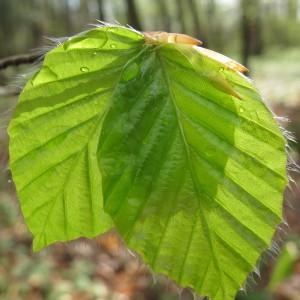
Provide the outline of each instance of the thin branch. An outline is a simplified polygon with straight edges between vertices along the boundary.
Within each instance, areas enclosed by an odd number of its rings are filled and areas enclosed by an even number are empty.
[[[12,56],[6,58],[0,59],[0,70],[5,69],[10,66],[18,66],[22,64],[30,64],[35,62],[44,55],[39,52],[38,53],[24,54]]]

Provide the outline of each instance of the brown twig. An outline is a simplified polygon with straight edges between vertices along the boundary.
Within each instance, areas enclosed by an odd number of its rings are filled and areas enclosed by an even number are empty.
[[[18,66],[22,64],[29,64],[33,63],[43,56],[42,55],[41,53],[32,53],[30,54],[24,54],[11,56],[6,58],[0,59],[0,70],[5,69],[10,66]]]

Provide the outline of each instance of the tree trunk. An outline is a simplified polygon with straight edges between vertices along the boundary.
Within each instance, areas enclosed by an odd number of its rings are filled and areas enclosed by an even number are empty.
[[[73,33],[72,18],[69,5],[69,0],[64,0],[64,17],[66,29],[66,33],[69,34]]]
[[[101,21],[105,21],[106,17],[105,18],[105,13],[103,0],[97,0],[98,8],[98,12],[99,20]]]
[[[288,17],[292,20],[296,20],[297,18],[298,2],[297,0],[289,0],[287,1],[288,9]]]
[[[133,26],[134,28],[138,30],[142,30],[142,28],[138,15],[136,5],[134,1],[135,0],[126,0],[127,12],[127,17],[129,25]]]
[[[223,47],[222,39],[218,33],[220,29],[219,24],[220,20],[217,18],[216,13],[216,5],[215,0],[207,0],[206,11],[206,20],[207,26],[206,24],[207,36],[207,44],[206,46],[210,45],[210,47],[219,51],[221,51]]]
[[[260,9],[259,0],[241,0],[241,18],[242,40],[242,61],[245,66],[248,66],[249,61],[249,57],[253,54],[258,55],[262,53],[263,49],[263,44],[261,32],[262,30],[262,23],[260,17],[260,13],[259,15]]]
[[[169,32],[171,31],[171,22],[169,13],[167,5],[165,0],[157,0],[157,4],[160,12],[160,16],[163,28],[160,30],[164,31]]]
[[[248,9],[249,3],[247,3],[247,0],[242,0],[241,5],[241,9],[242,13],[241,18],[242,41],[242,62],[247,68],[249,59],[251,53],[250,49],[251,45],[250,37],[251,39],[251,24],[250,19],[248,15]]]
[[[80,0],[80,5],[78,13],[79,18],[80,16],[81,22],[79,24],[81,23],[82,24],[81,27],[83,24],[87,24],[90,20],[89,19],[90,16],[88,6],[88,0]]]
[[[199,11],[197,5],[200,1],[198,0],[197,4],[194,0],[188,0],[189,7],[191,12],[193,25],[193,35],[203,41],[206,40],[203,30],[201,30],[201,27],[199,15]]]
[[[186,33],[187,32],[187,28],[184,16],[185,16],[185,12],[182,0],[176,0],[177,12],[177,18],[179,22],[180,26],[180,30],[182,33]]]

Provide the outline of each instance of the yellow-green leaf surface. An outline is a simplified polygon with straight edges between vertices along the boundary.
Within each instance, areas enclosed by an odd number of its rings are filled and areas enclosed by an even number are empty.
[[[136,31],[118,26],[104,26],[87,32],[68,41],[47,54],[42,69],[25,87],[9,129],[11,166],[26,222],[34,236],[36,250],[58,240],[67,240],[82,236],[93,236],[114,226],[131,248],[137,252],[155,272],[166,274],[182,286],[194,288],[197,293],[218,300],[230,300],[242,286],[249,272],[253,271],[260,254],[269,247],[277,224],[281,222],[283,191],[287,182],[285,144],[281,131],[250,81],[238,71],[241,67],[229,59],[197,46],[189,45],[152,42]]]
[[[34,249],[38,250],[54,242],[74,239],[80,236],[92,237],[111,228],[110,218],[103,210],[101,179],[96,154],[103,117],[108,104],[112,97],[124,65],[142,49],[143,36],[121,28],[102,27],[84,33],[71,39],[48,53],[39,72],[29,81],[21,94],[17,108],[9,127],[10,145],[10,166],[21,204],[22,211],[26,222],[34,237]]]

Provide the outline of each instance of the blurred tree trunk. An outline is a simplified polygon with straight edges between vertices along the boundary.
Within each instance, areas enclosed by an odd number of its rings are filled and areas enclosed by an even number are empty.
[[[249,62],[249,58],[252,54],[259,55],[263,52],[262,28],[262,24],[260,14],[260,0],[241,0],[241,18],[242,40],[242,61],[245,66],[247,66]]]
[[[33,47],[39,47],[42,43],[43,45],[43,36],[46,34],[49,27],[49,19],[48,15],[50,11],[51,14],[51,9],[49,9],[49,4],[47,0],[41,1],[29,0],[31,1],[27,1],[27,5],[28,5],[32,12],[32,14],[28,20],[24,19],[24,20],[27,24],[28,27],[30,27],[31,34],[29,38],[31,39],[30,43],[32,48]],[[40,12],[42,19],[38,18],[40,17],[38,13],[36,12]]]
[[[213,45],[213,47],[218,44],[219,39],[220,40],[217,36],[216,31],[216,19],[217,21],[216,14],[216,5],[215,0],[207,0],[206,12],[207,22],[207,34],[206,47],[211,44]]]
[[[288,6],[288,15],[290,19],[295,20],[297,19],[297,13],[298,5],[298,1],[296,0],[288,0],[287,4]]]
[[[104,5],[103,0],[97,0],[98,8],[98,12],[99,20],[104,21],[106,20],[104,8]]]
[[[12,44],[12,40],[7,38],[13,36],[12,32],[14,27],[13,24],[14,12],[12,2],[9,2],[9,0],[1,0],[0,3],[0,45],[1,43],[0,52],[0,57],[10,54],[12,49],[10,49]]]
[[[242,12],[241,19],[242,40],[242,62],[245,66],[249,66],[248,65],[249,58],[251,54],[251,39],[250,41],[251,35],[251,20],[249,16],[249,6],[250,6],[248,0],[241,0],[241,14]]]
[[[69,34],[73,33],[72,22],[72,18],[69,5],[69,0],[64,0],[63,4],[64,8],[64,17],[66,29],[67,34]]]
[[[78,15],[81,21],[79,24],[81,26],[85,25],[90,21],[89,19],[89,15],[88,0],[80,0],[80,5],[78,13]]]
[[[209,17],[214,16],[216,11],[216,7],[215,0],[207,0],[207,12]]]
[[[138,16],[136,4],[135,4],[134,0],[126,0],[127,12],[127,17],[129,25],[133,26],[134,28],[138,30],[142,30],[142,27]]]
[[[157,0],[158,7],[160,12],[160,16],[163,28],[162,27],[162,31],[165,31],[170,32],[171,30],[171,22],[169,13],[166,1],[164,0]]]
[[[184,8],[183,1],[181,0],[176,0],[177,16],[177,18],[179,22],[180,26],[180,30],[182,33],[186,33],[187,32],[187,28],[185,20],[185,13],[186,13]]]
[[[198,38],[203,41],[206,41],[206,38],[204,32],[201,28],[200,20],[199,15],[199,11],[197,6],[197,2],[198,4],[202,1],[198,0],[197,1],[196,3],[195,0],[188,0],[188,2],[191,14],[192,15],[193,31],[194,36]]]

